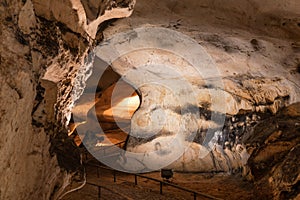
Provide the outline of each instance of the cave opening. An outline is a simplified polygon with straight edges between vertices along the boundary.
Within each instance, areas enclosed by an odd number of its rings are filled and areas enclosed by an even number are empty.
[[[109,86],[108,88],[104,89],[102,93],[96,93],[95,100],[96,101],[95,108],[98,121],[106,137],[110,142],[106,142],[104,139],[99,143],[96,144],[96,146],[106,146],[111,144],[117,145],[123,149],[126,149],[126,142],[129,136],[130,131],[131,127],[131,121],[133,114],[137,111],[140,106],[140,102],[141,96],[139,91],[133,87],[128,83],[121,78],[119,78],[116,82]],[[110,77],[110,73],[115,73],[115,71],[107,70],[108,76],[105,72],[103,75],[105,77]],[[99,82],[103,81],[101,78]]]
[[[127,82],[116,72],[104,62],[96,57],[93,63],[94,68],[92,74],[86,82],[86,87],[83,93],[84,93],[75,103],[75,105],[72,110],[72,116],[68,126],[69,128],[69,136],[74,138],[75,144],[79,147],[83,147],[87,150],[97,154],[97,155],[102,152],[101,156],[112,156],[121,149],[126,149],[126,144],[129,136],[131,125],[131,119],[134,113],[139,109],[141,102],[141,93],[139,89]],[[113,147],[117,147],[117,151],[111,150]]]

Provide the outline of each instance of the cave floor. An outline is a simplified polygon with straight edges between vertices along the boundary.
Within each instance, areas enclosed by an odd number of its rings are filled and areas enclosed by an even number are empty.
[[[163,189],[163,196],[159,192],[159,183],[157,182],[139,177],[137,178],[138,184],[133,183],[135,180],[132,174],[117,173],[116,182],[114,183],[112,171],[101,169],[99,171],[100,178],[97,178],[97,171],[95,167],[88,166],[86,167],[87,175],[87,182],[99,184],[104,187],[101,191],[101,199],[178,199],[193,199],[193,194],[172,187],[164,186]],[[175,172],[173,177],[170,183],[199,192],[211,195],[218,198],[231,200],[238,199],[252,199],[257,198],[255,195],[253,184],[243,179],[240,174],[231,175],[220,173],[216,174],[208,173],[183,173]],[[82,189],[68,194],[61,199],[66,200],[88,200],[97,199],[98,195],[98,188],[91,185],[85,185]],[[143,175],[161,180],[160,172],[151,172]],[[80,184],[75,181],[66,189],[66,191],[79,186]],[[197,199],[207,199],[202,197],[197,197]]]

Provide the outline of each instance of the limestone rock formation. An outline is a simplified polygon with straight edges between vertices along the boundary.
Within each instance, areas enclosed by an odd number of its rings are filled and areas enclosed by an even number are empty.
[[[295,199],[299,198],[299,186],[300,172],[299,161],[300,151],[299,147],[300,137],[300,126],[299,122],[300,118],[300,107],[299,103],[291,105],[284,109],[274,116],[263,121],[256,126],[252,133],[245,137],[245,142],[251,154],[248,162],[249,170],[248,178],[256,181],[257,191],[258,194],[266,191],[270,191],[270,195],[274,197],[274,199]]]
[[[20,1],[16,0],[10,1],[3,0],[0,4],[0,95],[0,158],[1,162],[0,173],[0,199],[46,199],[55,198],[70,181],[72,175],[71,171],[77,170],[79,163],[79,155],[73,147],[73,141],[68,139],[65,125],[67,113],[72,100],[68,99],[72,88],[72,80],[76,75],[77,69],[82,63],[88,49],[99,41],[95,40],[99,25],[107,19],[130,16],[135,1],[108,1],[99,3],[101,13],[97,14],[97,19],[88,21],[83,4],[79,1]],[[101,32],[96,39],[101,40]]]
[[[42,1],[38,0],[33,0],[32,2],[37,15],[45,18],[52,21],[53,20],[63,23],[65,25],[71,30],[76,33],[78,33],[85,37],[90,37],[94,40],[98,30],[98,26],[105,21],[110,19],[117,18],[127,17],[131,15],[136,0],[124,1],[91,1],[69,0],[61,1],[53,0],[49,1],[45,0]]]

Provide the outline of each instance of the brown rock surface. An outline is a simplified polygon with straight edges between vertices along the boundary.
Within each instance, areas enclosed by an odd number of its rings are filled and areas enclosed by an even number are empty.
[[[260,192],[269,190],[274,199],[288,199],[295,198],[299,193],[300,167],[299,168],[300,148],[299,144],[300,142],[300,128],[299,124],[300,120],[300,104],[296,103],[282,110],[275,116],[263,121],[255,127],[251,135],[246,138],[244,142],[248,145],[248,150],[252,151],[251,155],[248,161],[248,165],[250,169],[250,174],[248,178],[253,179],[256,183],[258,193]]]
[[[88,27],[89,32],[80,21],[85,17],[84,9],[79,12],[80,1],[21,1],[16,0],[10,1],[0,1],[0,129],[0,183],[0,199],[6,200],[17,199],[46,199],[55,198],[61,189],[65,187],[71,175],[69,172],[75,170],[78,166],[79,160],[78,153],[69,140],[65,140],[67,136],[64,126],[67,119],[65,119],[66,113],[69,109],[68,105],[72,103],[69,97],[76,71],[81,64],[86,51],[98,41],[91,40],[87,41],[87,36],[92,31],[95,38],[98,25],[104,21],[116,17],[124,17],[123,13],[130,14],[128,4],[120,2],[112,7],[119,13],[115,17],[111,9],[106,16],[98,15],[99,20]]]

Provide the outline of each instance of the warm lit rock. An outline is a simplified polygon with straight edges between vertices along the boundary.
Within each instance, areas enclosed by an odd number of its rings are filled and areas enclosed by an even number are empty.
[[[127,5],[119,6],[117,2],[113,1],[108,1],[105,3],[100,2],[96,3],[93,1],[67,0],[60,1],[56,0],[33,0],[35,11],[37,15],[45,18],[52,21],[54,20],[62,23],[68,27],[72,31],[80,34],[85,37],[87,33],[87,35],[93,39],[95,39],[98,28],[100,24],[107,20],[115,18],[120,18],[129,17],[132,13],[135,2],[135,0],[130,1],[126,1]],[[125,3],[121,1],[120,4]]]

